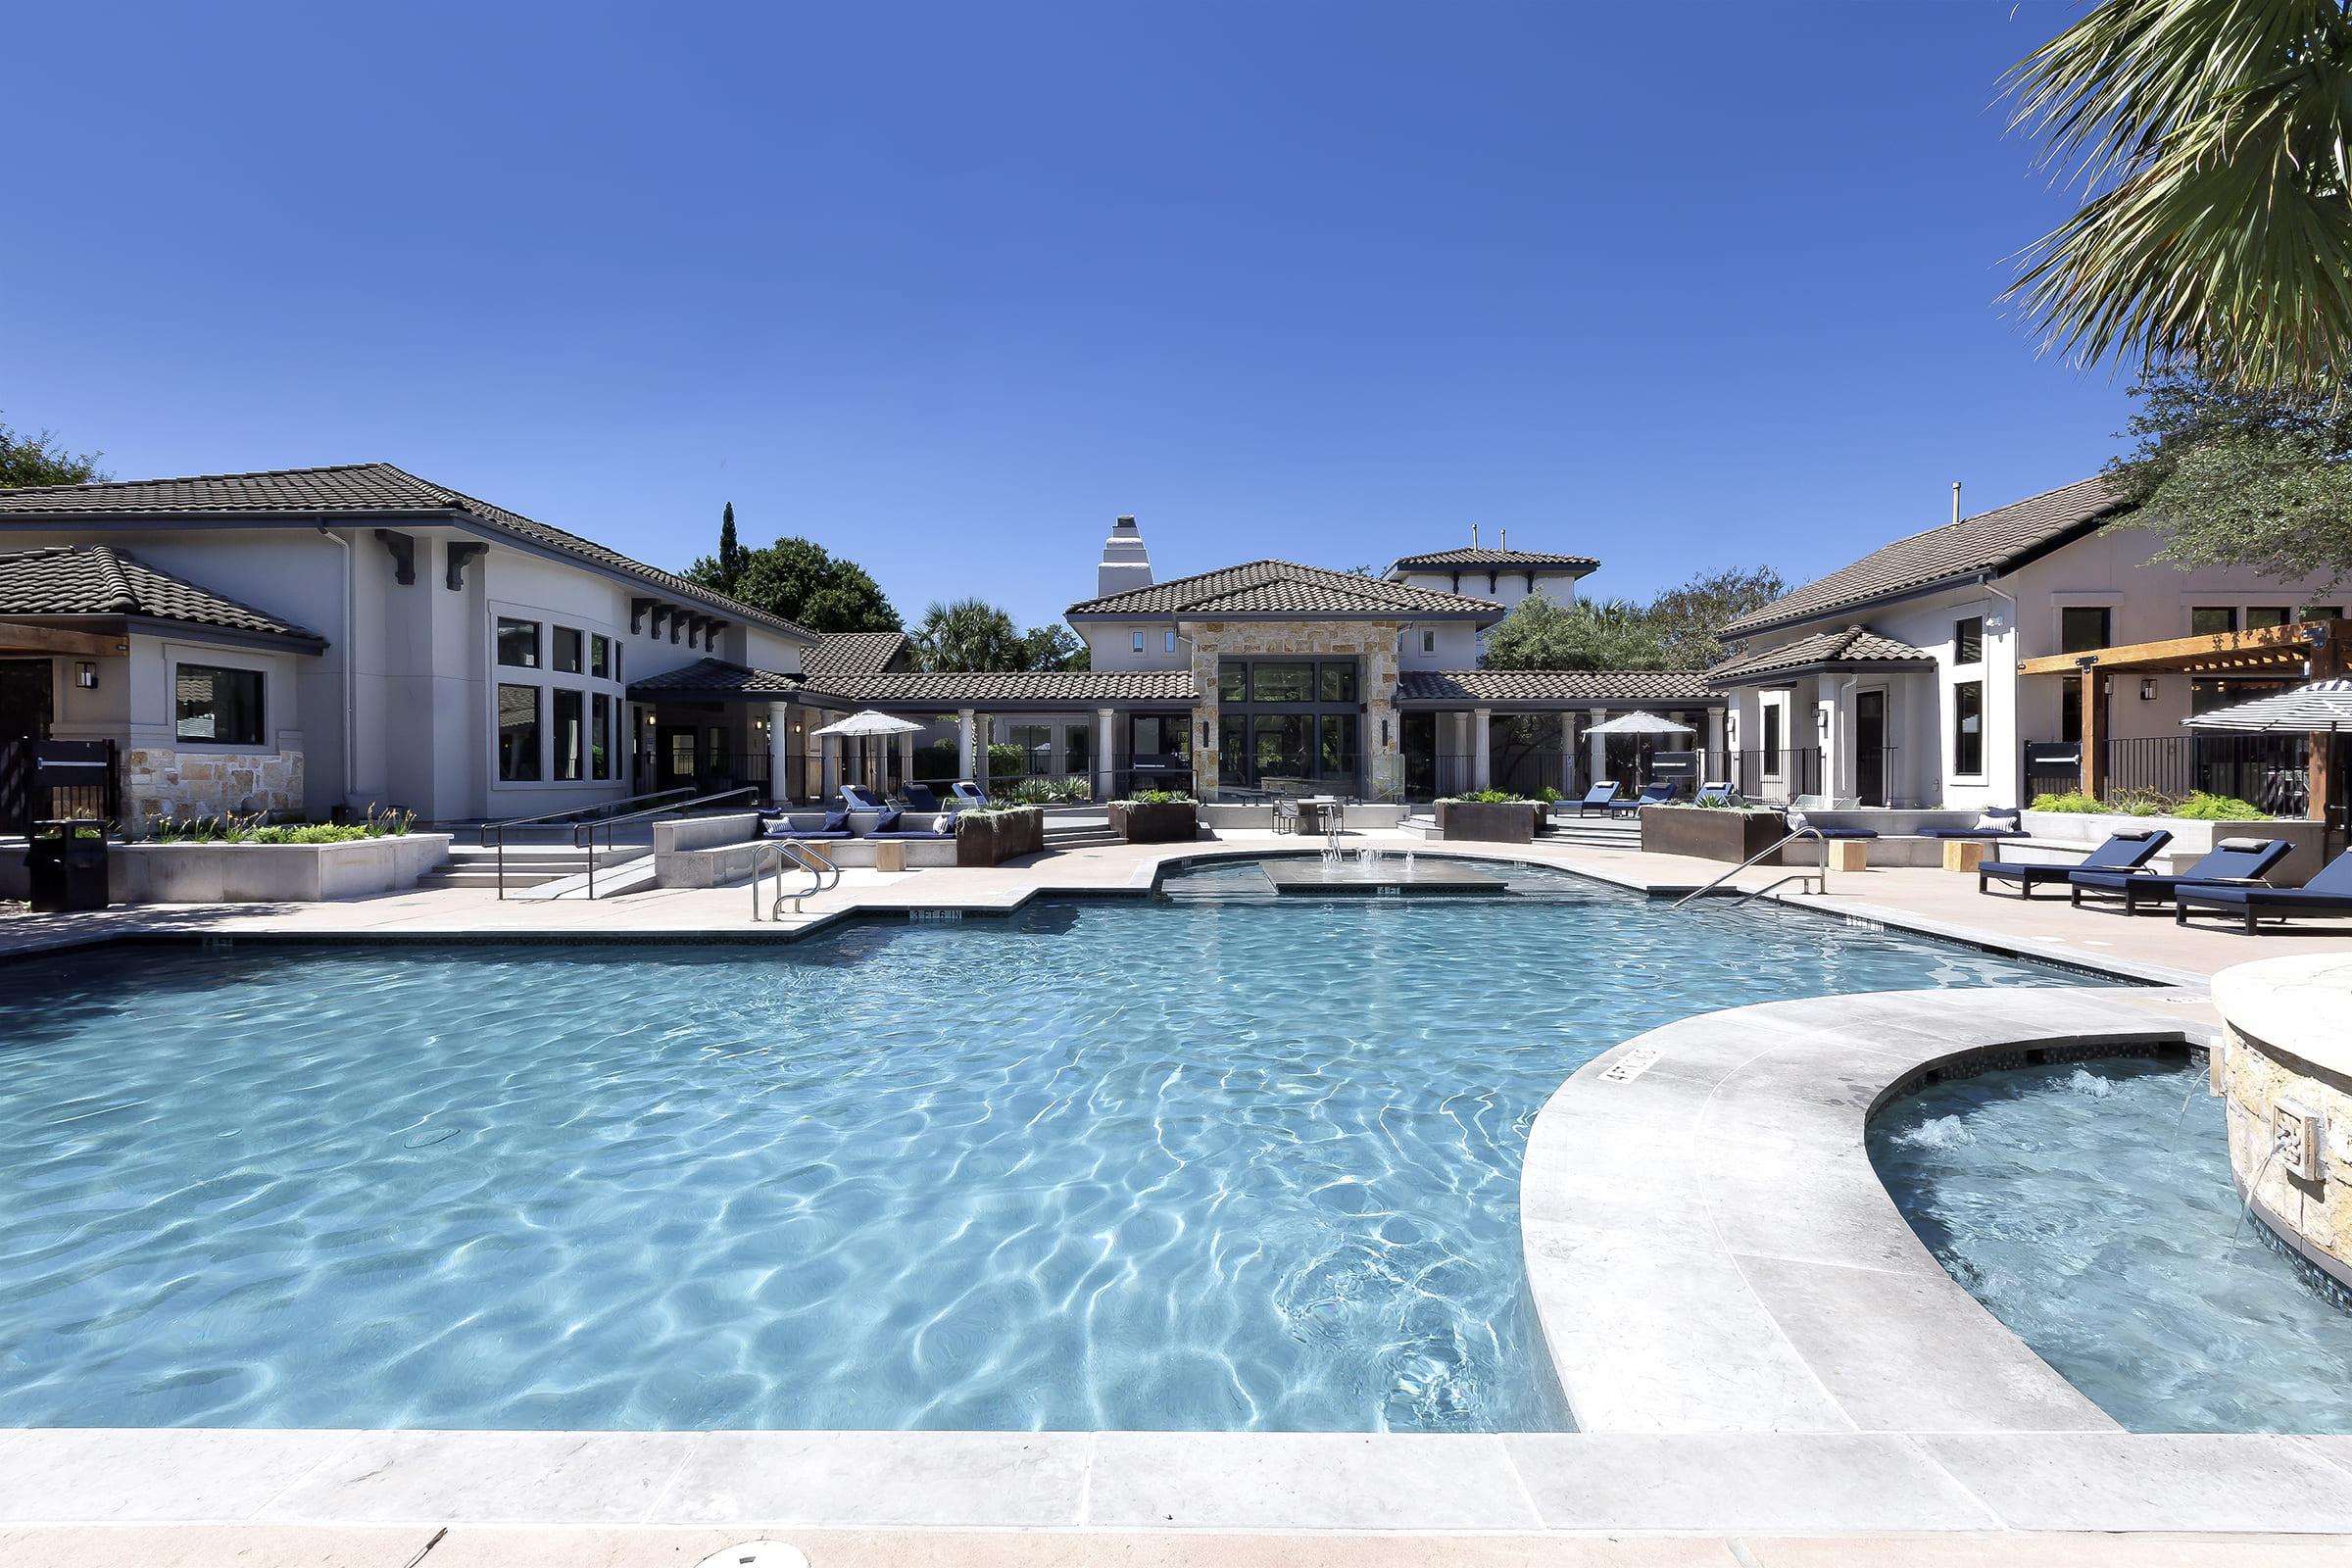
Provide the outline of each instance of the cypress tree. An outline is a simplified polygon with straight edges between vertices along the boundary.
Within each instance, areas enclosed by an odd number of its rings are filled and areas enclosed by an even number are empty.
[[[743,556],[739,543],[731,500],[724,507],[718,546],[718,563],[723,592],[734,594],[743,564]]]

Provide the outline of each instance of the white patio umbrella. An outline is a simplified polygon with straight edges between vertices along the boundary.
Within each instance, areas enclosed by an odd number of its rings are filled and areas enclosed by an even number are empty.
[[[1643,710],[1637,710],[1592,726],[1587,731],[1588,735],[1630,735],[1646,739],[1639,754],[1642,782],[1647,783],[1650,759],[1657,736],[1695,733],[1694,728]]]
[[[924,724],[869,710],[860,711],[811,732],[818,737],[832,737],[837,739],[890,737],[924,730]],[[872,776],[878,759],[869,753],[867,785],[879,788],[879,781]]]

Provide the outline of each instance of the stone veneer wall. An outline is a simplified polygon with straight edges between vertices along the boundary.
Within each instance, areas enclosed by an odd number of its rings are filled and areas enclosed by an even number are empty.
[[[2232,1173],[2240,1193],[2251,1198],[2257,1215],[2309,1261],[2340,1281],[2352,1285],[2352,954],[2300,955],[2241,964],[2223,970],[2213,980],[2214,1001],[2225,1021],[2225,1043],[2213,1074],[2226,1095],[2225,1117]]]
[[[1217,675],[1220,658],[1267,656],[1357,657],[1360,661],[1361,743],[1365,750],[1365,791],[1375,798],[1400,795],[1403,780],[1400,730],[1394,702],[1399,675],[1398,643],[1400,620],[1355,621],[1324,620],[1274,621],[1199,621],[1184,628],[1192,643],[1192,668],[1200,699],[1193,708],[1195,793],[1202,802],[1215,800],[1219,781]]]
[[[298,815],[304,812],[304,759],[302,751],[181,751],[153,747],[131,749],[122,754],[122,796],[126,830],[139,834],[151,829],[159,818],[266,812]]]

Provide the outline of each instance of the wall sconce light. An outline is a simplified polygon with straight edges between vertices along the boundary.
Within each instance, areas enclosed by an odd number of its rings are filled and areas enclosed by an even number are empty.
[[[1381,746],[1384,752],[1390,747],[1391,739],[1391,731],[1390,720],[1384,717],[1381,726]]]
[[[1817,732],[1825,734],[1830,726],[1830,716],[1828,709],[1816,709],[1816,724]]]
[[[2139,696],[2142,701],[2155,701],[2158,693],[2158,682],[2153,676],[2141,679]]]
[[[2112,696],[2114,692],[2114,679],[2112,675],[2102,677],[2100,689],[2103,695]]]
[[[74,684],[81,689],[95,689],[98,685],[98,677],[96,665],[91,662],[76,662],[74,668]]]

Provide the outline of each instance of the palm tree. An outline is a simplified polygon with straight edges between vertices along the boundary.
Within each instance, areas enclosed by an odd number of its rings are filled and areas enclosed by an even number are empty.
[[[2030,250],[2011,293],[2046,330],[2048,345],[2076,351],[2082,360],[2187,365],[2207,375],[2239,383],[2313,386],[2352,361],[2352,34],[2344,0],[2107,0],[2013,70],[2005,83],[2017,102],[2013,122],[2045,137],[2040,163],[2081,183],[2086,199],[2077,214]]]
[[[925,671],[998,671],[1025,669],[1029,663],[1029,646],[1006,612],[976,598],[966,598],[950,604],[932,603],[910,638]]]

